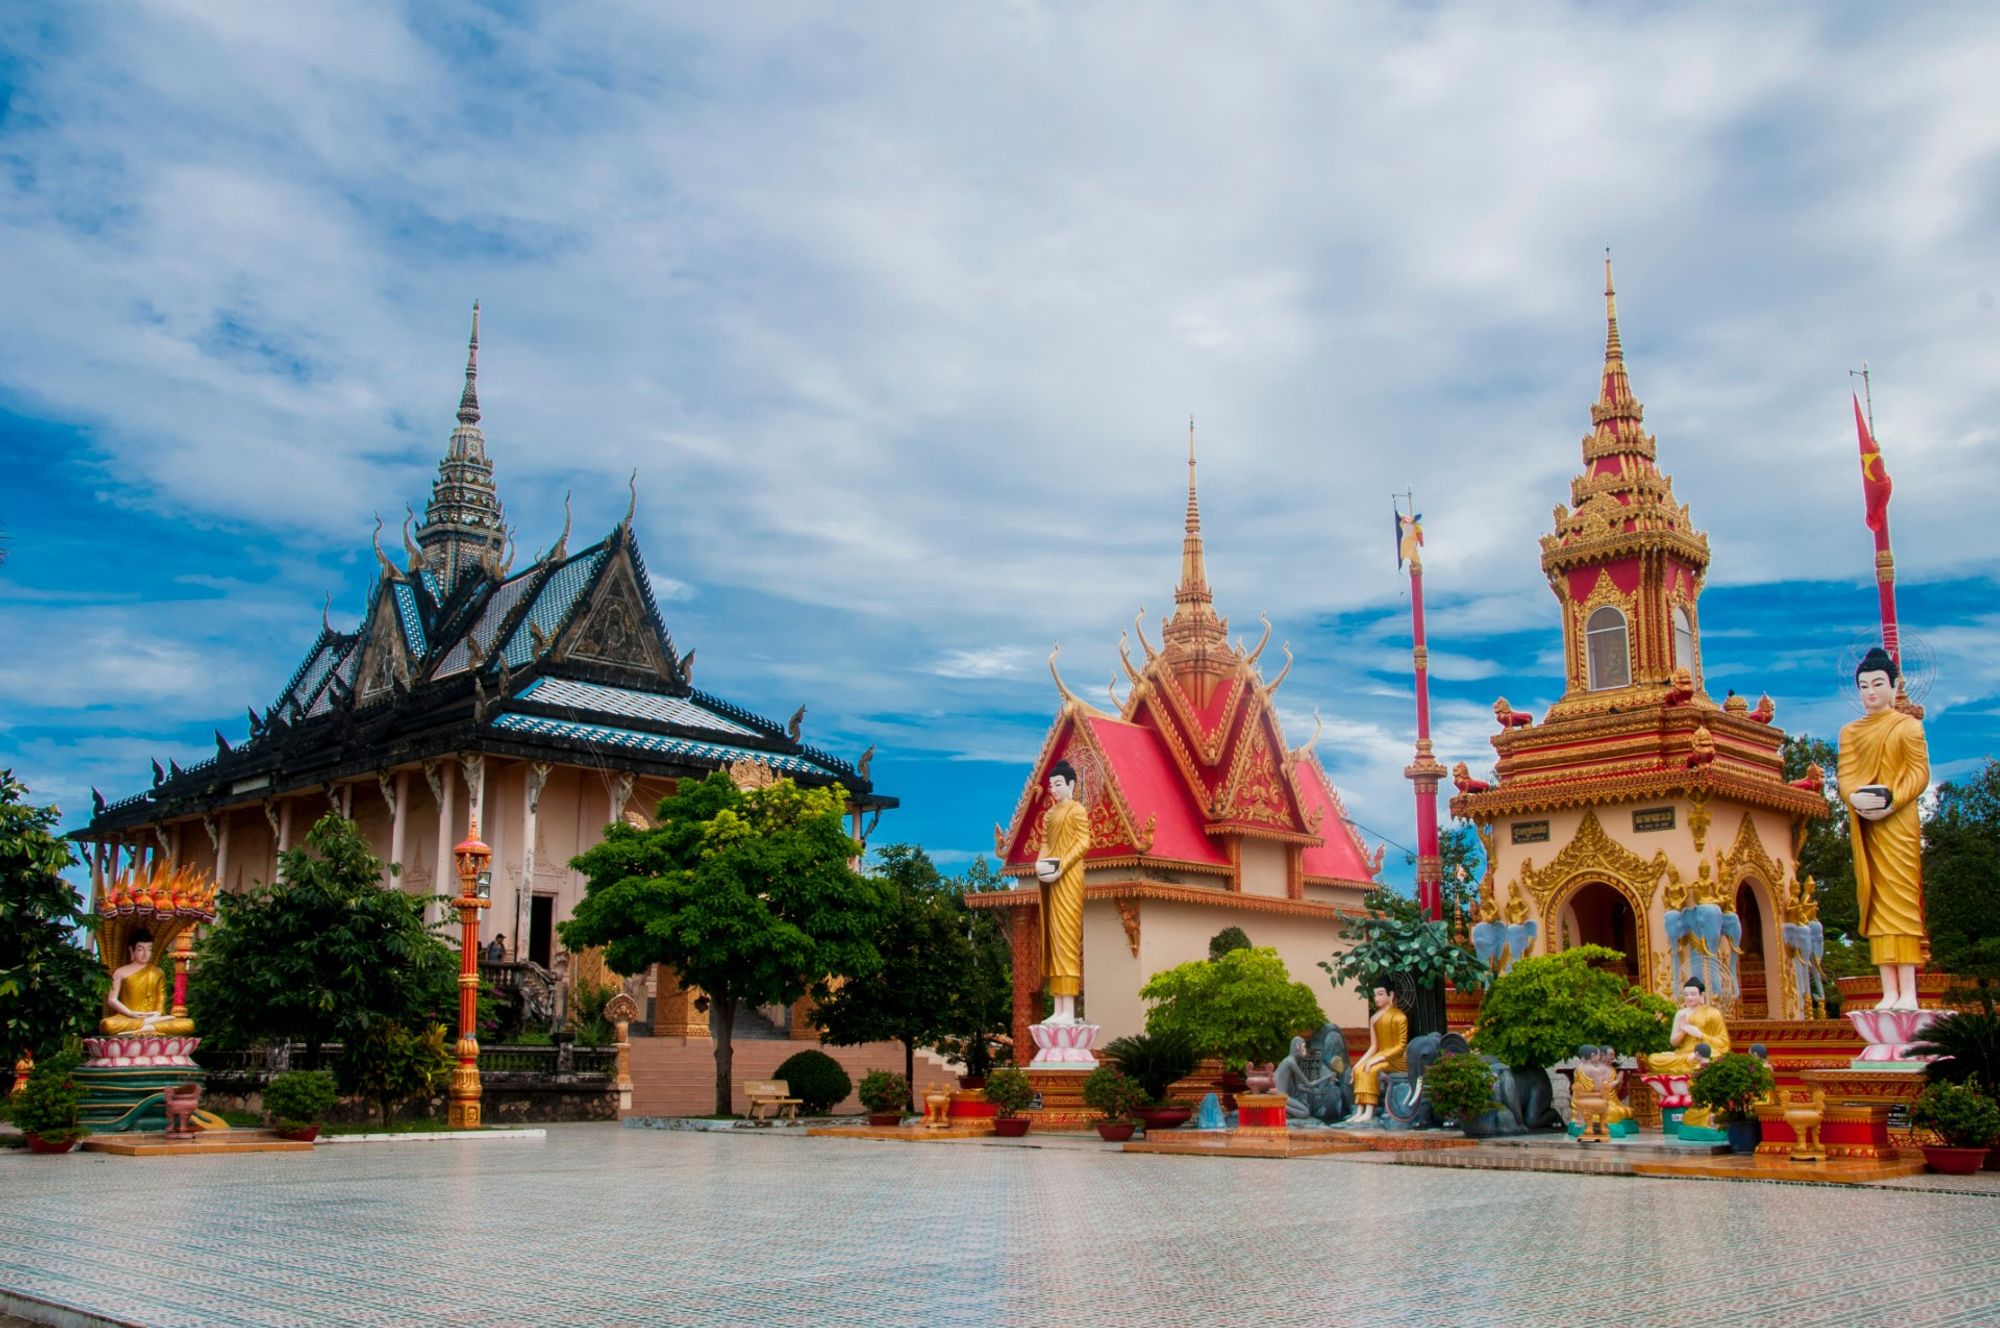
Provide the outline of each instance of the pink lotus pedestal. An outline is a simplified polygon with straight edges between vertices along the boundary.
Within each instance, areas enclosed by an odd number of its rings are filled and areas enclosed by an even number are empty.
[[[1853,1060],[1852,1066],[1894,1064],[1920,1064],[1929,1058],[1909,1056],[1909,1045],[1922,1041],[1929,1026],[1944,1015],[1947,1011],[1932,1009],[1908,1010],[1868,1010],[1847,1010],[1846,1016],[1867,1045],[1861,1055]]]
[[[1029,1031],[1038,1051],[1030,1064],[1031,1068],[1050,1068],[1088,1070],[1096,1067],[1098,1062],[1091,1049],[1100,1031],[1099,1026],[1081,1023],[1064,1024],[1040,1023],[1030,1025]]]
[[[85,1065],[104,1067],[196,1067],[191,1053],[200,1045],[200,1038],[192,1035],[171,1036],[127,1035],[84,1038],[83,1043],[88,1055]]]

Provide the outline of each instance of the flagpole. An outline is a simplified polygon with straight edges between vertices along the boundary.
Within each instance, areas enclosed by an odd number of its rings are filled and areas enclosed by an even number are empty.
[[[1875,541],[1875,565],[1883,646],[1901,670],[1901,654],[1895,588],[1895,573],[1886,496],[1880,504],[1879,519],[1869,521]],[[1875,459],[1880,470],[1879,443],[1875,440],[1872,410],[1872,388],[1868,366],[1865,361],[1860,371],[1850,370],[1850,375],[1862,377],[1864,395],[1867,399],[1865,418],[1857,402],[1857,423],[1862,434],[1864,492],[1875,477],[1868,468],[1870,458]]]
[[[1435,759],[1431,737],[1428,686],[1428,656],[1423,599],[1422,563],[1419,548],[1421,537],[1411,492],[1404,495],[1410,504],[1409,526],[1414,535],[1399,541],[1399,556],[1406,552],[1410,579],[1417,732],[1414,761],[1403,772],[1412,782],[1415,794],[1418,855],[1417,868],[1417,898],[1421,914],[1432,921],[1442,920],[1442,874],[1437,805],[1437,793],[1446,769]],[[1402,514],[1398,511],[1399,532],[1404,529]]]

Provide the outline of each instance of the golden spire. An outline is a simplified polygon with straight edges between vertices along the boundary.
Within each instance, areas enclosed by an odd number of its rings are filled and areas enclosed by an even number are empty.
[[[1649,458],[1653,455],[1651,441],[1638,426],[1644,413],[1631,388],[1625,363],[1618,321],[1611,255],[1607,246],[1605,260],[1605,287],[1607,336],[1599,399],[1591,408],[1595,435],[1586,445],[1586,460],[1627,451]]]
[[[1162,637],[1169,650],[1205,658],[1210,652],[1228,652],[1227,623],[1214,612],[1212,591],[1207,580],[1196,483],[1196,460],[1192,414],[1189,421],[1188,484],[1181,576],[1175,592],[1176,610],[1162,625]]]

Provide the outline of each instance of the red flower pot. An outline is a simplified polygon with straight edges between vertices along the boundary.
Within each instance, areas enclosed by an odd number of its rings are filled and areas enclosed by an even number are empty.
[[[291,1141],[312,1142],[317,1138],[320,1131],[320,1126],[313,1125],[299,1129],[275,1129],[274,1133],[280,1138]]]
[[[900,1112],[888,1112],[886,1113],[869,1113],[866,1118],[869,1126],[878,1128],[899,1127],[903,1118]]]
[[[964,1074],[959,1076],[959,1082],[962,1089],[970,1091],[984,1088],[987,1078],[983,1075]]]
[[[1017,1138],[1024,1137],[1030,1130],[1031,1118],[1022,1116],[996,1118],[995,1123],[995,1134],[1001,1137]]]
[[[1969,1175],[1981,1169],[1986,1160],[1989,1150],[1984,1147],[1958,1147],[1926,1144],[1921,1146],[1927,1164],[1933,1172],[1950,1175]]]
[[[1192,1109],[1184,1107],[1139,1108],[1135,1113],[1143,1127],[1149,1134],[1155,1131],[1174,1129],[1186,1123],[1193,1115]]]
[[[1990,1171],[2000,1171],[2000,1143],[1990,1147],[1983,1169]]]
[[[1136,1127],[1131,1120],[1105,1120],[1096,1122],[1096,1128],[1102,1139],[1108,1142],[1125,1142],[1131,1139]]]
[[[30,1133],[26,1135],[26,1142],[30,1151],[37,1154],[52,1155],[65,1154],[77,1148],[81,1139],[75,1136],[61,1141],[45,1139],[39,1135]]]

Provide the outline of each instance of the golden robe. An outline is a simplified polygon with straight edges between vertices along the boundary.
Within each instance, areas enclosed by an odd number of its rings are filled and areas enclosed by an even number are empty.
[[[1040,884],[1041,904],[1040,913],[1043,987],[1051,996],[1075,996],[1081,993],[1081,959],[1084,889],[1084,858],[1090,846],[1089,814],[1079,800],[1053,803],[1045,817],[1039,857],[1057,859],[1060,871],[1056,882]]]
[[[1375,1043],[1374,1056],[1367,1068],[1360,1068],[1358,1061],[1353,1078],[1355,1100],[1358,1105],[1374,1105],[1381,1100],[1379,1081],[1383,1073],[1407,1071],[1408,1018],[1401,1009],[1391,1006],[1377,1013],[1372,1022]]]
[[[165,1012],[166,979],[163,970],[155,965],[149,965],[125,976],[115,995],[129,1009],[144,1014]],[[122,1015],[114,1011],[106,1014],[100,1021],[100,1032],[114,1035],[147,1032],[148,1027],[144,1018]],[[193,1021],[185,1018],[163,1018],[153,1022],[149,1031],[161,1036],[178,1036],[194,1033]]]
[[[1839,732],[1837,784],[1844,803],[1861,787],[1878,784],[1891,789],[1891,811],[1886,817],[1870,822],[1848,807],[1861,930],[1870,940],[1872,961],[1879,966],[1921,964],[1925,931],[1922,920],[1921,847],[1918,801],[1929,781],[1927,746],[1922,724],[1910,716],[1889,708],[1847,723]]]
[[[1669,1052],[1647,1054],[1646,1058],[1647,1068],[1656,1073],[1691,1075],[1697,1069],[1696,1047],[1705,1042],[1717,1059],[1730,1051],[1729,1033],[1721,1011],[1714,1005],[1704,1003],[1690,1012],[1683,1033]]]

